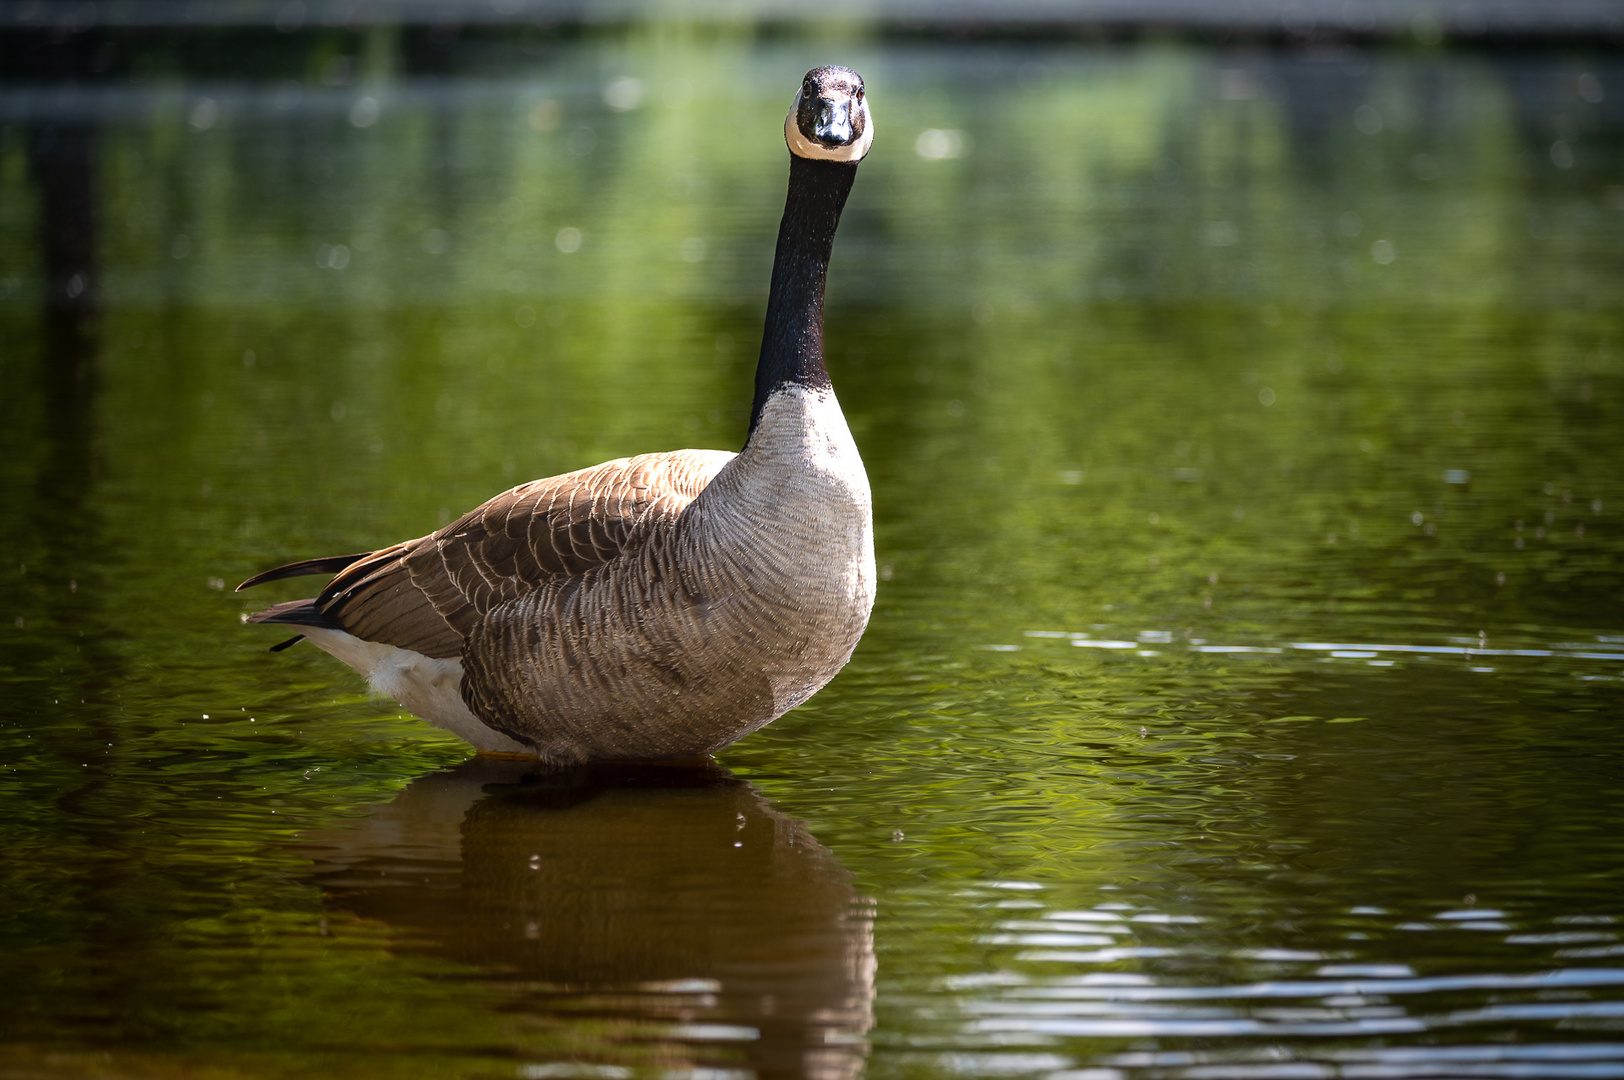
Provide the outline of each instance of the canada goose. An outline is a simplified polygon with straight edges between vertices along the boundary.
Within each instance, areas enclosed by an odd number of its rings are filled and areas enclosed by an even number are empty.
[[[239,589],[284,577],[337,573],[318,597],[269,606],[246,621],[295,625],[317,646],[365,675],[374,689],[486,752],[532,755],[554,763],[698,756],[724,747],[806,701],[845,665],[867,625],[875,594],[871,495],[866,473],[823,364],[822,315],[825,279],[838,219],[874,132],[861,77],[847,68],[830,66],[807,73],[785,121],[785,138],[791,152],[787,202],[778,237],[747,441],[739,453],[690,449],[625,458],[515,487],[428,536],[368,553],[299,561],[249,578]]]

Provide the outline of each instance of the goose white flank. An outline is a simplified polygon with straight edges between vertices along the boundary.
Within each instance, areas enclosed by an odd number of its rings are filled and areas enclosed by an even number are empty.
[[[806,74],[785,121],[790,163],[787,201],[779,232],[746,442],[740,452],[688,449],[634,456],[519,485],[429,535],[366,553],[300,561],[259,574],[238,588],[301,575],[336,574],[317,597],[272,605],[247,621],[289,625],[419,717],[457,734],[483,752],[528,755],[550,763],[692,757],[719,750],[808,700],[847,663],[867,624],[876,594],[871,495],[865,470],[825,369],[822,344],[824,284],[840,214],[874,133],[862,78],[845,67],[820,67]]]

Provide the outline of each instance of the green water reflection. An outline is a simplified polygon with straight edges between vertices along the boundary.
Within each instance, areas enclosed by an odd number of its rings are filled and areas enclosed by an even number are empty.
[[[840,50],[872,87],[879,135],[843,223],[829,287],[829,364],[875,485],[882,588],[872,627],[848,670],[820,696],[693,776],[581,774],[534,783],[465,763],[465,748],[362,693],[351,674],[305,647],[272,657],[228,585],[279,561],[417,536],[510,484],[633,452],[740,444],[784,174],[783,87],[828,50],[631,34],[424,76],[374,39],[351,86],[152,75],[67,94],[0,88],[0,679],[1,1069],[20,1075],[376,1076],[933,1075],[1393,1075],[1619,1074],[1624,1068],[1624,771],[1618,737],[1624,657],[1624,339],[1624,71],[1612,57],[1424,52],[869,46]],[[73,251],[40,244],[41,223],[94,211],[88,290],[68,297]]]

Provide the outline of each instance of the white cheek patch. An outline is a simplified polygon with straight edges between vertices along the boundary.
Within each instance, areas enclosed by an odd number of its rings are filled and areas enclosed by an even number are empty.
[[[831,148],[806,138],[801,132],[796,121],[803,95],[798,92],[785,121],[785,136],[788,147],[795,155],[806,159],[845,162],[859,161],[866,155],[872,145],[874,130],[866,99],[860,105],[864,122],[863,133],[857,141],[849,145]]]

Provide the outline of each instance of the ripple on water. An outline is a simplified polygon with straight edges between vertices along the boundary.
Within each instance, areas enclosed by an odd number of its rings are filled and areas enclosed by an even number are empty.
[[[1084,909],[1056,909],[1001,919],[978,941],[988,948],[987,970],[943,976],[934,989],[954,1001],[954,1010],[936,1013],[933,1040],[912,1039],[906,1054],[964,1074],[1048,1074],[1050,1079],[1113,1075],[1121,1078],[1539,1076],[1612,1077],[1624,1075],[1624,1041],[1573,1043],[1574,1033],[1624,1028],[1624,968],[1563,964],[1558,945],[1618,937],[1610,930],[1578,931],[1516,926],[1504,911],[1443,910],[1416,924],[1366,908],[1342,913],[1371,938],[1414,924],[1440,939],[1432,947],[1445,952],[1461,932],[1492,931],[1516,951],[1520,969],[1431,974],[1408,963],[1380,958],[1381,945],[1350,945],[1341,957],[1307,949],[1227,947],[1206,933],[1210,920],[1184,913],[1135,910],[1113,903]],[[1161,1049],[1147,1052],[1130,1044],[1152,1038]],[[1445,1032],[1450,1045],[1431,1045]],[[1252,977],[1225,980],[1221,972]]]

